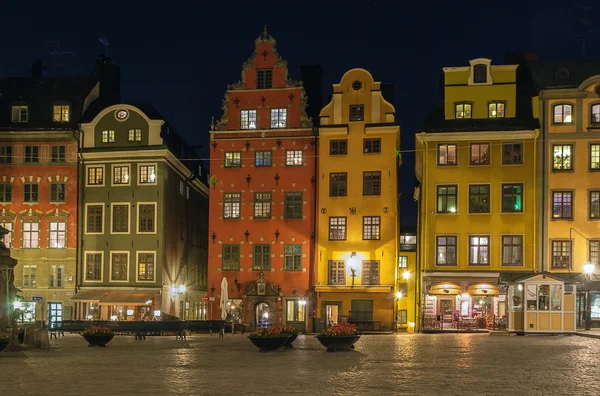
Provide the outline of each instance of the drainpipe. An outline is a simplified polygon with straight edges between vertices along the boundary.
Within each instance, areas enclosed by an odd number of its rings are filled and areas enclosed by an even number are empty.
[[[540,124],[540,128],[542,135],[541,143],[542,149],[542,159],[541,164],[542,170],[541,174],[542,180],[541,179],[542,189],[542,202],[541,206],[542,220],[542,225],[540,229],[540,236],[538,239],[541,245],[540,268],[543,273],[545,269],[546,251],[547,249],[545,239],[545,232],[546,228],[545,226],[547,219],[546,207],[547,203],[546,187],[547,181],[546,169],[547,165],[547,157],[546,136],[544,119],[545,113],[545,101],[543,98],[543,92],[540,92],[539,103],[539,113],[538,117]]]
[[[316,278],[317,256],[318,248],[317,241],[318,243],[317,232],[317,204],[318,168],[318,136],[318,127],[314,126],[313,129],[313,138],[315,139],[314,150],[314,169],[313,200],[312,211],[313,209],[313,240],[312,246],[313,250],[311,260],[310,273],[309,277],[310,287],[313,291],[313,304],[312,309],[313,313],[312,318],[312,333],[316,332],[316,306],[317,302],[316,287]]]
[[[83,264],[83,231],[79,232],[84,228],[84,207],[83,200],[85,183],[81,182],[82,155],[83,137],[84,133],[80,124],[78,124],[78,130],[73,133],[73,135],[77,141],[78,148],[76,158],[77,168],[76,172],[77,198],[77,212],[76,243],[75,288],[75,295],[78,291],[81,283],[80,278],[83,272],[79,269]],[[81,316],[85,314],[82,311],[82,302],[76,302],[76,308],[72,314],[72,319],[82,320]]]
[[[537,164],[537,148],[539,133],[539,131],[535,131],[534,144],[534,170],[533,175],[534,197],[534,204],[533,213],[537,213],[538,204],[537,199]],[[536,273],[537,266],[536,261],[537,251],[539,239],[534,244],[532,264],[532,271]],[[537,219],[534,219],[533,224],[533,236],[535,240],[537,237],[536,231],[537,227]]]

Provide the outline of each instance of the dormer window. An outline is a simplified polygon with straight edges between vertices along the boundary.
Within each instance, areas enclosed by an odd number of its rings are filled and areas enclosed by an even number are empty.
[[[70,106],[68,105],[54,105],[53,108],[53,121],[56,122],[69,122],[70,120]]]
[[[595,125],[600,124],[600,104],[595,104],[591,106],[591,113],[590,111],[591,116],[590,123]]]
[[[364,121],[364,105],[350,105],[350,116],[349,114],[350,121]]]
[[[21,123],[28,122],[28,106],[24,105],[19,105],[15,106],[12,106],[12,122],[15,123]]]
[[[553,107],[553,124],[572,124],[572,105],[568,104],[558,104]]]
[[[473,81],[475,84],[482,83],[487,83],[487,65],[483,64],[476,64],[473,69]]]
[[[455,106],[455,118],[458,119],[471,119],[472,117],[472,104],[468,103],[456,103]]]
[[[493,84],[493,81],[491,73],[491,60],[484,58],[477,58],[469,61],[470,68],[469,66],[470,73],[468,79],[468,85],[486,85]]]
[[[503,102],[490,102],[488,105],[488,118],[504,118],[505,116],[505,103]]]
[[[260,89],[268,89],[272,88],[272,70],[270,69],[263,69],[257,71],[257,88]]]

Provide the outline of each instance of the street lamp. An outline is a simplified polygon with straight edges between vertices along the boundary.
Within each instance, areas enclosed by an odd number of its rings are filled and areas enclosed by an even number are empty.
[[[407,270],[403,272],[403,277],[406,281],[407,280],[410,278],[410,272]]]
[[[583,265],[583,271],[586,276],[589,279],[591,279],[591,275],[594,273],[595,269],[595,264],[591,263],[592,262],[588,262]]]

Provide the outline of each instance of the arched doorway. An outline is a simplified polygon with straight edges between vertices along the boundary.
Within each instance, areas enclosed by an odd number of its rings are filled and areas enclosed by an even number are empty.
[[[258,302],[255,307],[255,313],[256,327],[266,327],[270,324],[271,320],[270,315],[270,309],[268,304],[264,302]]]

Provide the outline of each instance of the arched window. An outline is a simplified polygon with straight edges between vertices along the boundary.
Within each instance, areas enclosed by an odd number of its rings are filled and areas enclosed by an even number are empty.
[[[595,104],[591,106],[590,116],[591,115],[590,123],[593,124],[600,124],[600,104]]]
[[[483,64],[478,64],[474,66],[473,73],[473,83],[487,83],[487,65]]]
[[[558,104],[553,107],[553,124],[569,124],[573,122],[572,113],[572,105],[568,104]]]

